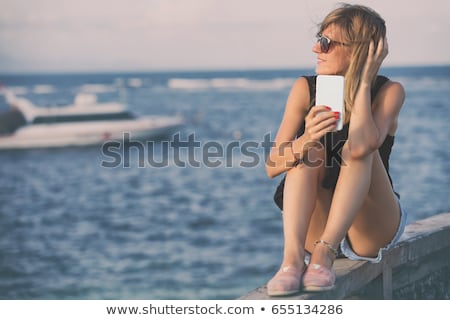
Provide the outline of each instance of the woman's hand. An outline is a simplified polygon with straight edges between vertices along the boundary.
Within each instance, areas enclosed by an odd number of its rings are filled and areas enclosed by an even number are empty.
[[[377,74],[380,67],[383,61],[388,54],[388,44],[386,38],[381,38],[378,42],[378,44],[376,48],[373,40],[370,41],[367,59],[362,71],[361,78],[362,83],[370,84]]]
[[[305,118],[305,130],[304,135],[309,142],[314,142],[318,141],[327,133],[335,129],[338,120],[340,116],[339,112],[333,112],[330,107],[321,105],[312,107],[309,113]]]

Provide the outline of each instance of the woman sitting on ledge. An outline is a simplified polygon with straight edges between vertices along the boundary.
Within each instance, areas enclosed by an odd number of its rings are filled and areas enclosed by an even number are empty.
[[[318,39],[312,49],[317,55],[316,75],[345,75],[345,112],[343,129],[335,132],[336,122],[342,116],[323,105],[315,105],[315,77],[300,77],[293,85],[286,104],[284,115],[266,165],[268,177],[274,177],[286,172],[285,178],[280,185],[275,196],[276,202],[283,211],[284,251],[280,269],[268,283],[268,295],[281,296],[298,292],[303,285],[305,291],[319,291],[332,289],[335,282],[335,274],[332,267],[339,249],[350,259],[379,262],[384,251],[392,247],[398,240],[404,229],[406,216],[393,189],[389,171],[389,157],[394,141],[398,118],[405,96],[402,85],[377,74],[382,62],[388,53],[385,22],[376,12],[364,6],[344,4],[327,15],[319,28]],[[309,266],[304,265],[306,252],[311,253]]]

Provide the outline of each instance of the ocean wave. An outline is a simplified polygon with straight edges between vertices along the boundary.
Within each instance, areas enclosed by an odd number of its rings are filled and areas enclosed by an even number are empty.
[[[393,77],[392,80],[402,83],[406,90],[412,92],[416,92],[431,91],[436,92],[447,91],[450,86],[450,78],[426,77],[420,77],[416,78],[410,77]]]
[[[6,86],[6,91],[4,91],[0,90],[0,93],[3,94],[4,94],[9,91],[10,92],[11,92],[15,95],[23,95],[28,94],[29,90],[24,86],[8,86],[7,88]]]
[[[295,80],[294,78],[283,78],[261,79],[235,78],[218,78],[204,79],[200,78],[196,79],[180,78],[173,78],[168,80],[168,86],[170,89],[183,90],[228,90],[232,91],[239,90],[249,91],[272,90],[282,90],[288,88],[290,88]]]
[[[142,86],[143,84],[143,83],[142,79],[138,78],[131,78],[127,80],[127,83],[129,87],[133,87],[137,88]]]
[[[43,85],[35,85],[32,90],[34,94],[47,94],[56,92],[55,86],[49,85],[41,84]]]
[[[80,87],[79,91],[86,93],[103,93],[114,92],[117,90],[116,86],[112,85],[102,84],[85,84]]]

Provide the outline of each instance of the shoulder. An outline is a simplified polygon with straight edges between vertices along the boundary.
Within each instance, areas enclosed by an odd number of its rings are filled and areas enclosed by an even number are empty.
[[[403,85],[399,82],[388,80],[386,84],[388,92],[392,94],[399,94],[403,96],[405,96],[405,91]]]
[[[375,101],[375,105],[380,105],[384,108],[391,108],[399,110],[402,106],[405,98],[405,91],[403,85],[399,82],[390,80],[386,78],[386,80],[380,89],[376,97]]]
[[[315,94],[316,80],[316,76],[302,76],[298,78],[294,81],[294,82],[291,89],[291,93],[294,92],[304,95],[306,94],[306,98],[309,103],[311,96],[313,97]]]
[[[388,96],[388,97],[403,101],[404,100],[406,95],[405,93],[405,89],[401,83],[396,81],[388,80],[383,86],[384,95]]]
[[[292,89],[299,90],[308,90],[309,92],[309,89],[311,81],[312,76],[301,76],[295,80],[293,84]]]
[[[400,94],[404,96],[405,95],[405,91],[402,84],[400,82],[394,81],[385,76],[381,75],[380,74],[377,78],[375,82],[375,88],[380,90],[380,93],[387,94]]]
[[[292,86],[288,99],[288,105],[296,105],[296,106],[306,110],[309,108],[311,92],[311,84],[314,83],[310,78],[311,77],[301,76],[295,80]]]

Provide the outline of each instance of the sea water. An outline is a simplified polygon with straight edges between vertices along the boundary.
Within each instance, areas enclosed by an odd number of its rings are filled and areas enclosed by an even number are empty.
[[[127,155],[117,153],[121,162],[115,164],[102,146],[8,151],[0,151],[0,299],[234,299],[263,284],[275,273],[281,260],[282,246],[281,216],[272,199],[273,193],[281,177],[267,179],[264,168],[267,142],[273,140],[281,120],[289,90],[296,78],[313,70],[260,70],[246,71],[83,74],[1,75],[0,81],[9,89],[41,106],[70,104],[78,93],[93,93],[102,101],[123,100],[132,111],[145,115],[182,115],[187,121],[185,126],[165,141],[149,142],[143,150],[134,147]],[[450,160],[448,124],[450,120],[450,67],[383,68],[382,73],[403,84],[407,93],[391,157],[391,173],[396,191],[409,214],[408,223],[449,210]],[[162,162],[165,150],[169,161]],[[0,110],[7,106],[1,100]]]

